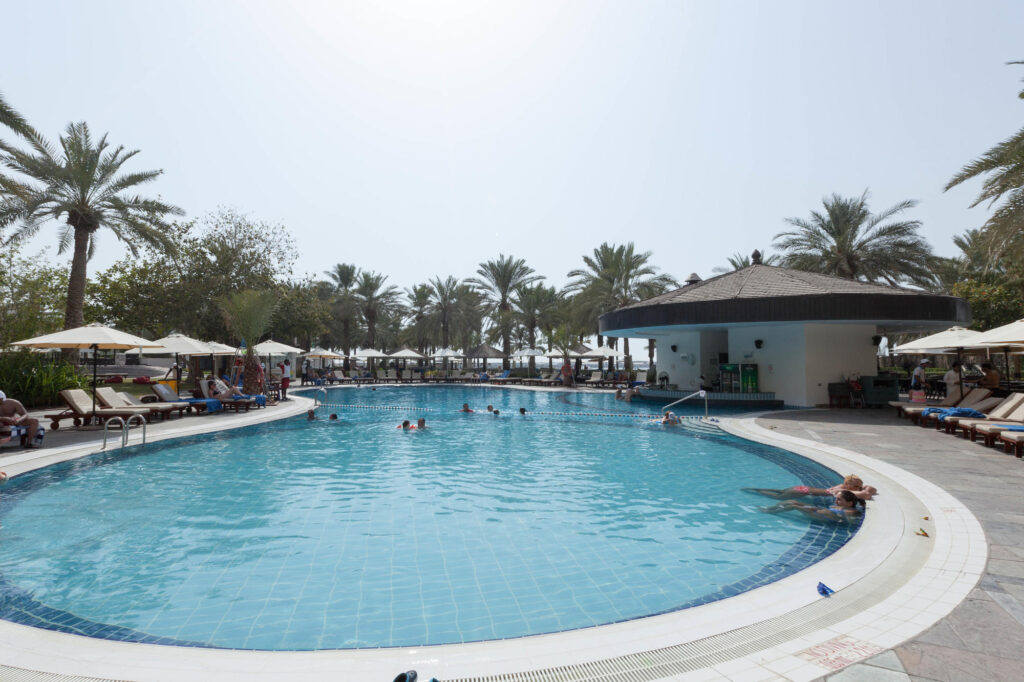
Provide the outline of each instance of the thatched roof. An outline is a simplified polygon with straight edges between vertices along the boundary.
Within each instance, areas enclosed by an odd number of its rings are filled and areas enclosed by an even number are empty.
[[[502,359],[506,357],[502,352],[487,344],[482,344],[471,349],[465,353],[465,357],[470,358],[484,358],[493,359],[491,358]]]

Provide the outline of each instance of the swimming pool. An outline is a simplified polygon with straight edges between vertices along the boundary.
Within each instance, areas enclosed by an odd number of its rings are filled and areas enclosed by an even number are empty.
[[[0,561],[0,616],[18,622],[110,639],[196,646],[288,650],[424,645],[514,637],[578,628],[680,609],[737,594],[801,570],[844,544],[852,530],[756,512],[766,501],[738,490],[745,486],[825,485],[839,481],[837,474],[791,453],[737,439],[692,421],[677,429],[644,426],[630,414],[651,411],[650,405],[616,403],[611,396],[451,386],[335,390],[329,400],[344,405],[337,422],[296,419],[128,449],[48,467],[14,479],[0,499],[4,553]],[[428,431],[408,434],[394,429],[402,419],[426,416]],[[502,415],[456,413],[463,401],[479,409],[491,402]]]

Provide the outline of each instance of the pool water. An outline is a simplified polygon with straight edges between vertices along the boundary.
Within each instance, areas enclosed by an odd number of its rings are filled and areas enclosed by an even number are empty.
[[[652,405],[617,403],[610,395],[508,390],[468,385],[332,390],[320,416],[314,423],[301,418],[136,447],[52,466],[11,480],[0,498],[0,618],[102,638],[193,646],[285,650],[410,646],[517,637],[621,621],[714,601],[780,579],[834,552],[854,529],[810,522],[802,517],[759,513],[769,500],[739,490],[745,486],[831,485],[841,480],[836,473],[788,452],[734,438],[692,419],[679,428],[655,427],[629,415],[654,412]],[[402,432],[395,425],[423,416],[429,423],[424,432]],[[456,412],[465,401],[478,411],[493,403],[502,414]]]

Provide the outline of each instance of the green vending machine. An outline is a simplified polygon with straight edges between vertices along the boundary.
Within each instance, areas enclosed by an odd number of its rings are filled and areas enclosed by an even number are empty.
[[[755,393],[759,392],[758,364],[740,364],[740,375],[741,391],[744,393]]]

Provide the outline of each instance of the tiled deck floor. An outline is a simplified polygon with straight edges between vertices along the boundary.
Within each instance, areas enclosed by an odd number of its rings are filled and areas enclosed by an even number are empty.
[[[843,410],[777,412],[758,419],[758,424],[784,434],[847,448],[896,465],[939,485],[966,505],[981,522],[991,548],[986,572],[977,588],[947,617],[917,637],[888,652],[828,677],[833,681],[875,680],[1016,681],[1024,679],[1024,463],[999,449],[991,449],[929,429],[920,428],[896,417],[893,410]]]

